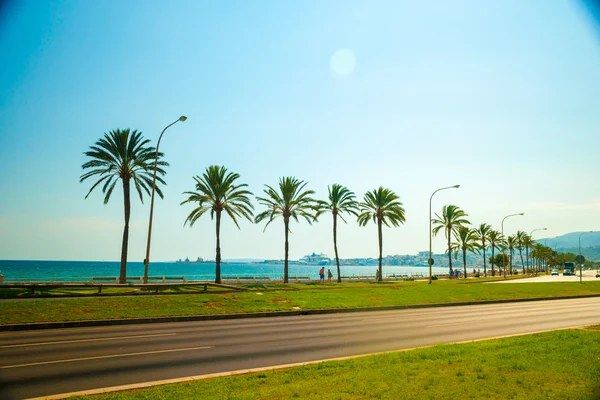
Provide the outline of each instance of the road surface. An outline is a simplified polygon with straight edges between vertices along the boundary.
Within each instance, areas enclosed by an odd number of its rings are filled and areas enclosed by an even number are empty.
[[[576,276],[564,276],[561,271],[558,276],[546,275],[545,273],[541,273],[537,276],[512,280],[501,281],[491,282],[489,283],[518,283],[541,282],[580,282],[579,270],[576,270]],[[582,272],[582,281],[600,281],[600,278],[596,278],[597,270],[586,270]]]
[[[4,333],[0,334],[0,376],[13,398],[27,398],[99,388],[205,374],[396,350],[442,343],[463,341],[593,324],[600,324],[600,298],[575,299],[373,312],[268,318],[134,325]]]

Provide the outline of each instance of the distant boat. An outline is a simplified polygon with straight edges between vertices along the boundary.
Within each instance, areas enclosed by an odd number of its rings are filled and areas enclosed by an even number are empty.
[[[331,259],[324,254],[317,254],[313,252],[311,255],[307,255],[303,257],[299,260],[299,264],[306,265],[317,265],[322,266],[331,264]]]

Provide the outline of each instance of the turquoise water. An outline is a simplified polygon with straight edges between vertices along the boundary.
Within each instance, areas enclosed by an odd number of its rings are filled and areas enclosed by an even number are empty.
[[[25,281],[79,281],[88,280],[92,277],[100,277],[119,276],[120,262],[74,261],[40,261],[0,260],[0,272],[4,277],[5,282]],[[156,262],[149,265],[149,276],[166,276],[181,277],[185,276],[187,280],[211,280],[215,278],[215,263],[197,264],[180,264],[172,262]],[[226,263],[221,265],[221,275],[240,276],[267,276],[272,279],[283,279],[283,264]],[[422,274],[428,276],[429,272],[428,267],[394,266],[383,266],[383,277],[393,274]],[[320,266],[304,265],[289,265],[289,276],[308,276],[314,279],[318,279]],[[341,275],[365,275],[374,276],[377,265],[369,266],[341,266]],[[143,276],[144,266],[142,262],[128,262],[127,276]],[[448,274],[448,269],[443,267],[433,267],[433,274]],[[336,266],[325,266],[331,270],[336,277]]]

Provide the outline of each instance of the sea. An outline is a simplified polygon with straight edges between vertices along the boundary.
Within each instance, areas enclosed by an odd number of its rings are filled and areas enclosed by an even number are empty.
[[[88,281],[94,277],[119,277],[120,261],[48,261],[0,260],[0,272],[5,282],[77,282]],[[151,262],[149,268],[149,277],[184,277],[188,280],[215,280],[215,263],[199,263]],[[228,262],[220,264],[222,277],[248,276],[259,277],[268,277],[274,280],[283,279],[283,263],[253,263]],[[429,267],[405,266],[387,266],[383,265],[383,276],[398,275],[429,275]],[[377,265],[359,266],[344,265],[340,267],[342,276],[375,276]],[[289,264],[289,276],[307,276],[313,279],[318,279],[321,266]],[[140,262],[127,262],[127,277],[142,277],[144,272],[144,264]],[[447,274],[449,270],[445,267],[433,267],[433,274]],[[326,266],[326,270],[330,268],[335,278],[337,273],[335,264]]]

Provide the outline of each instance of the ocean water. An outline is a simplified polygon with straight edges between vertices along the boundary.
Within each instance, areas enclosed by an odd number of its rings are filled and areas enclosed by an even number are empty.
[[[88,281],[92,277],[114,277],[119,276],[120,262],[80,261],[42,261],[0,260],[0,272],[4,277],[4,282],[27,281]],[[149,276],[159,276],[184,277],[188,280],[215,280],[215,263],[191,264],[168,262],[152,262],[149,267]],[[267,276],[272,279],[283,279],[283,264],[228,263],[222,264],[220,273],[224,276],[250,276],[263,277]],[[383,265],[383,277],[393,274],[422,274],[428,277],[429,271],[428,267],[396,266],[387,266]],[[289,276],[308,276],[314,279],[318,279],[320,266],[312,265],[289,265]],[[374,276],[377,265],[368,266],[341,266],[341,275],[346,276]],[[128,262],[127,271],[127,276],[143,276],[144,266],[142,262]],[[449,270],[445,267],[433,267],[433,274],[447,274]],[[337,273],[335,264],[324,268],[331,270],[335,277]]]

